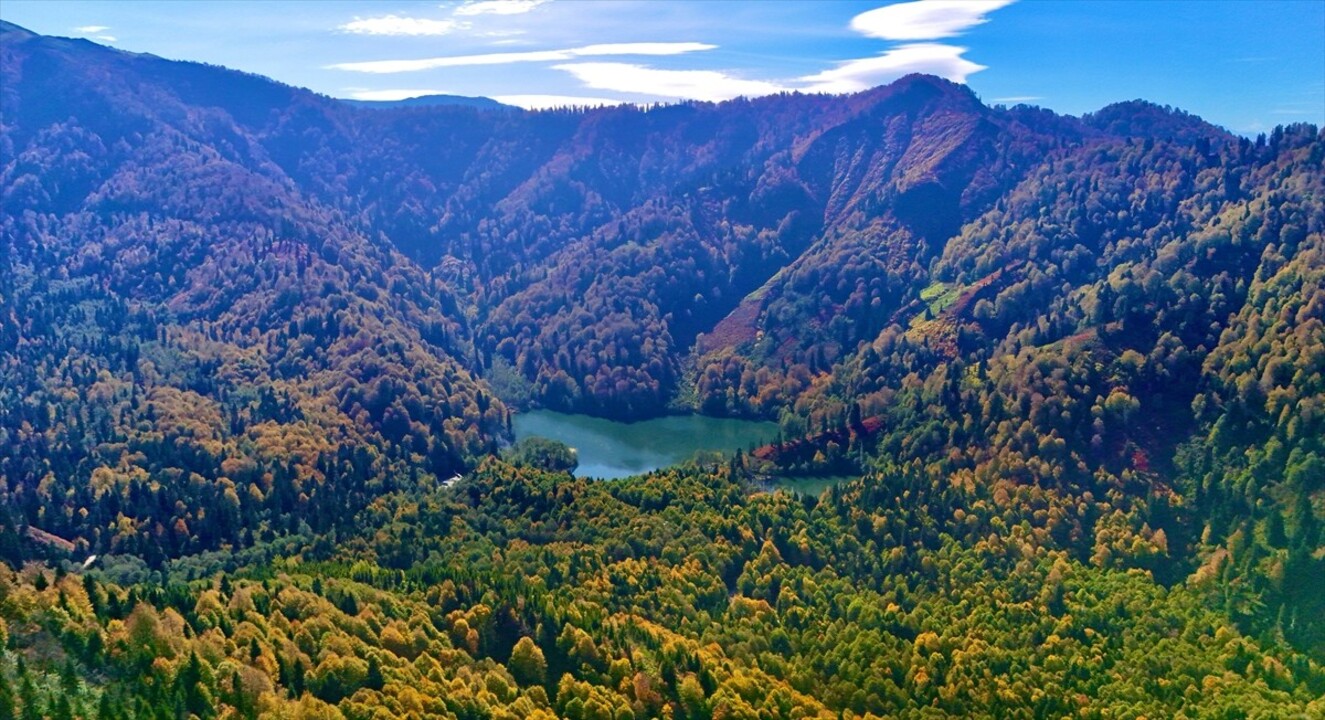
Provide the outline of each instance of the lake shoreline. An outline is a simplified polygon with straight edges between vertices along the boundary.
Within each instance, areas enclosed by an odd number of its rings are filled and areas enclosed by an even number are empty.
[[[628,422],[581,414],[571,414],[548,410],[536,410],[512,416],[513,433],[517,442],[532,437],[541,437],[563,443],[575,451],[579,465],[573,473],[576,477],[609,480],[626,478],[677,465],[705,453],[732,454],[738,450],[746,454],[775,440],[778,426],[771,422],[712,417],[698,414],[678,414]],[[829,487],[854,476],[836,474],[782,476],[761,474],[755,481],[757,486],[768,490],[779,488],[798,493],[817,496]]]
[[[695,414],[677,415],[627,422],[579,414],[569,414],[546,410],[538,410],[513,416],[512,427],[515,441],[538,435],[574,447],[580,464],[575,473],[577,477],[614,479],[636,475],[678,464],[699,454],[717,452],[729,454],[739,450],[747,452],[768,442],[777,435],[777,425],[773,422],[718,418]]]

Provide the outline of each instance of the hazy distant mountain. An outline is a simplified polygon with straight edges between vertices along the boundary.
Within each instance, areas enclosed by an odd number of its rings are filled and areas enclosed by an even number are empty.
[[[354,106],[377,109],[444,106],[461,106],[489,110],[505,109],[510,110],[519,110],[520,108],[504,104],[490,98],[439,94],[435,95],[427,95],[392,101],[375,101],[348,99],[341,99],[344,103]]]

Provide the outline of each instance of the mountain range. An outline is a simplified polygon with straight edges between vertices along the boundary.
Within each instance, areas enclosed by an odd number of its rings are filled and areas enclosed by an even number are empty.
[[[1020,553],[1049,572],[1138,573],[1180,603],[1211,608],[1244,638],[1225,670],[1299,703],[1325,689],[1325,420],[1325,135],[1304,124],[1245,139],[1173,108],[1132,100],[1077,118],[1032,107],[987,107],[968,87],[921,74],[854,95],[785,95],[665,106],[492,112],[484,98],[358,106],[225,68],[134,54],[0,24],[0,496],[6,498],[0,549],[14,563],[66,552],[34,538],[64,538],[77,551],[137,558],[117,588],[161,574],[198,582],[219,552],[241,554],[224,571],[268,583],[252,563],[275,562],[288,542],[335,574],[382,588],[378,573],[418,567],[410,524],[435,479],[477,470],[463,532],[434,519],[418,523],[493,544],[444,546],[457,553],[568,541],[558,513],[608,522],[596,503],[627,502],[646,519],[696,490],[694,475],[658,479],[668,500],[644,483],[560,491],[548,477],[495,468],[514,411],[535,406],[631,421],[679,411],[778,420],[782,434],[771,449],[712,470],[715,504],[743,504],[742,473],[848,472],[865,478],[788,514],[836,512],[829,524],[858,546],[815,551],[821,539],[713,525],[711,541],[743,558],[712,561],[719,593],[766,603],[722,612],[782,613],[787,592],[745,575],[763,561],[876,576],[884,566],[845,565],[861,545],[901,553],[888,571],[936,578],[917,558],[951,541],[970,552]],[[478,641],[466,637],[477,606],[515,608],[525,579],[488,598],[474,577],[451,573],[449,633],[473,656],[511,660],[523,629],[572,679],[557,712],[583,717],[599,688],[631,685],[609,657],[557,627],[541,638],[522,604]],[[719,662],[685,641],[638,666],[632,712],[715,717]],[[825,712],[901,713],[882,687],[819,700]],[[618,560],[648,555],[621,529],[575,538]],[[635,608],[630,621],[594,616],[592,630],[621,639],[664,617]],[[870,621],[928,655],[942,645],[880,616]],[[376,569],[350,572],[330,546],[345,542]],[[559,688],[543,671],[513,670],[514,682]],[[538,609],[572,628],[577,605]],[[788,708],[815,694],[804,677],[787,694]],[[500,530],[526,510],[534,531]],[[915,665],[888,682],[915,689]],[[567,712],[576,681],[595,686]],[[313,693],[334,705],[354,692]],[[955,659],[925,678],[958,674]],[[292,688],[294,670],[267,673]]]

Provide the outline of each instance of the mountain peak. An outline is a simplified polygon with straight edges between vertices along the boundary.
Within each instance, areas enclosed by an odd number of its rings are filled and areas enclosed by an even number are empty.
[[[911,73],[896,80],[889,85],[902,88],[925,87],[937,89],[945,92],[970,93],[969,87],[964,84],[955,82],[936,75],[924,73]]]
[[[968,86],[931,74],[911,73],[885,85],[881,85],[857,94],[861,96],[881,98],[917,94],[955,99],[977,99]]]
[[[1128,137],[1152,137],[1158,139],[1188,141],[1197,139],[1220,140],[1230,138],[1228,132],[1180,109],[1139,99],[1110,104],[1096,112],[1085,115],[1082,119],[1085,124],[1110,134]]]

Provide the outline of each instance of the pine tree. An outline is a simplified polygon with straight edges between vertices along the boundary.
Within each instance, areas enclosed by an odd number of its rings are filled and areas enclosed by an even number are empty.
[[[11,720],[16,719],[18,715],[15,699],[9,682],[0,674],[0,720]]]
[[[39,698],[31,676],[20,660],[19,671],[19,698],[21,705],[21,720],[42,720],[43,715]]]
[[[365,682],[365,687],[377,691],[382,690],[385,685],[385,681],[380,663],[376,654],[369,656],[368,667]]]

